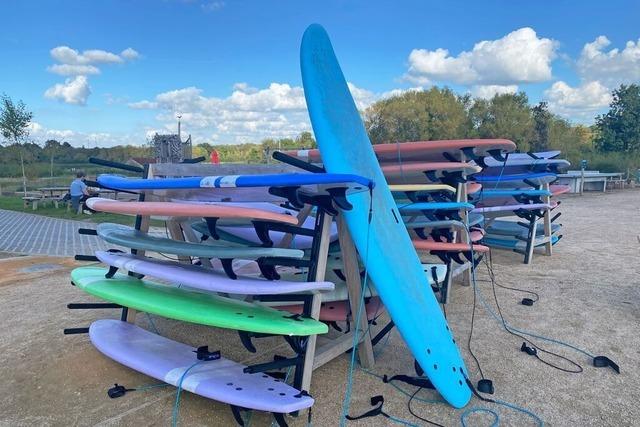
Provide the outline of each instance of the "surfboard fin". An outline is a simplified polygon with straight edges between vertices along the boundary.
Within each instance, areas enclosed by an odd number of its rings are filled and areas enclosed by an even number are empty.
[[[282,197],[286,199],[296,208],[301,209],[304,207],[304,203],[301,199],[299,194],[300,186],[289,186],[287,187],[269,187],[269,193],[276,196]]]
[[[269,233],[269,229],[266,223],[259,221],[253,221],[254,229],[255,227],[256,234],[259,239],[263,244],[263,247],[272,247],[274,243],[271,239]]]
[[[232,267],[233,259],[226,258],[224,259],[220,259],[220,261],[222,265],[224,271],[227,276],[232,279],[237,279],[237,276],[233,270],[233,265]]]
[[[496,161],[503,162],[507,161],[508,157],[508,154],[505,156],[500,149],[491,149],[487,151]]]
[[[333,200],[337,206],[344,210],[349,210],[353,209],[353,205],[347,200],[346,195],[347,187],[336,187],[334,188],[327,188],[326,190],[331,196]]]
[[[234,419],[239,426],[245,426],[245,423],[241,413],[241,411],[250,411],[249,409],[233,405],[229,405],[231,409]]]
[[[209,236],[215,239],[215,240],[219,240],[220,238],[219,234],[217,232],[216,226],[218,218],[208,217],[204,217],[205,220],[209,234]]]

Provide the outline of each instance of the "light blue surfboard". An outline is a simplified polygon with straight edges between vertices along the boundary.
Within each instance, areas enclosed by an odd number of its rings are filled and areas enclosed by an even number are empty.
[[[348,194],[348,201],[354,205],[352,210],[342,212],[359,253],[376,288],[403,339],[437,390],[454,407],[464,407],[468,402],[472,393],[465,381],[466,368],[442,312],[425,276],[423,269],[386,182],[326,32],[320,25],[311,25],[304,34],[301,49],[301,67],[304,90],[311,121],[324,166],[329,173],[356,174],[373,180],[377,186],[370,192]]]

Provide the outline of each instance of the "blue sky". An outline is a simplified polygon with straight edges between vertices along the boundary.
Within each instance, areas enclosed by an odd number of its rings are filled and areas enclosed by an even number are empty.
[[[355,97],[361,107],[398,91],[448,85],[458,92],[488,97],[495,93],[524,90],[533,102],[547,100],[553,111],[575,122],[589,123],[610,101],[610,90],[620,84],[640,81],[639,3],[631,1],[539,1],[314,1],[154,0],[120,1],[4,1],[0,3],[0,43],[3,59],[0,69],[0,91],[25,102],[35,113],[32,138],[39,143],[50,137],[68,140],[75,145],[141,144],[151,133],[175,130],[175,114],[182,113],[185,132],[192,132],[197,142],[225,143],[258,142],[265,137],[291,136],[310,128],[304,106],[298,60],[298,48],[303,31],[309,23],[321,23],[328,30]]]

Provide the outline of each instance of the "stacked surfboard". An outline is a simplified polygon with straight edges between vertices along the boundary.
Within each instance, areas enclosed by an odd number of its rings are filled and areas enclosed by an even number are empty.
[[[140,199],[130,202],[93,198],[86,205],[97,211],[136,216],[136,227],[107,223],[99,224],[94,234],[115,248],[111,251],[97,251],[94,257],[105,266],[80,267],[70,277],[78,288],[126,312],[136,310],[179,321],[236,331],[247,351],[256,351],[251,340],[264,336],[283,336],[297,356],[293,358],[249,367],[224,358],[225,349],[196,348],[155,334],[126,321],[107,319],[94,322],[88,329],[92,344],[106,356],[137,371],[205,397],[229,404],[237,421],[241,422],[240,410],[251,409],[271,412],[282,426],[284,415],[311,407],[315,400],[301,387],[298,373],[292,386],[265,372],[289,366],[302,369],[306,344],[311,338],[352,319],[337,227],[324,218],[340,215],[359,254],[360,277],[376,285],[364,289],[364,311],[371,322],[386,310],[416,361],[440,395],[454,407],[464,407],[470,399],[469,376],[436,295],[446,301],[442,284],[451,278],[452,263],[474,266],[488,246],[507,247],[507,239],[517,248],[524,234],[520,224],[495,218],[554,209],[552,198],[564,189],[548,185],[557,170],[566,166],[555,153],[513,154],[515,143],[501,139],[429,141],[371,145],[325,30],[314,24],[304,33],[301,50],[302,79],[311,121],[319,149],[287,152],[294,162],[307,163],[306,172],[269,175],[241,175],[138,179],[103,174],[97,181],[102,187],[137,193]],[[172,219],[174,234],[157,235],[143,230],[141,217]],[[525,232],[536,237],[541,232],[536,220]]]
[[[474,178],[483,185],[482,190],[470,196],[470,201],[475,204],[474,212],[481,213],[485,218],[484,225],[486,232],[483,242],[490,247],[517,251],[525,253],[525,263],[530,260],[533,248],[556,244],[561,238],[561,225],[554,222],[560,216],[552,213],[559,204],[557,197],[569,190],[568,186],[553,184],[557,177],[557,173],[569,167],[569,162],[559,158],[560,151],[550,151],[534,153],[512,153],[502,162],[492,159],[487,159],[485,169]]]
[[[505,155],[515,150],[515,144],[509,140],[491,139],[468,139],[464,140],[423,141],[373,145],[373,152],[396,203],[401,218],[412,237],[414,246],[425,260],[430,260],[429,253],[448,265],[452,261],[462,264],[477,260],[477,256],[488,251],[488,247],[480,244],[484,236],[482,228],[483,215],[473,212],[475,207],[466,201],[468,197],[481,191],[482,185],[474,181],[474,176],[482,171],[489,159],[495,162],[505,159]],[[286,154],[323,168],[321,150],[296,150]]]
[[[205,202],[149,201],[148,193],[145,201],[123,201],[95,198],[87,200],[88,207],[97,211],[129,215],[181,219],[208,238],[191,242],[144,232],[136,228],[110,223],[98,224],[96,235],[119,250],[95,252],[95,256],[105,267],[80,267],[72,272],[71,278],[74,285],[97,298],[130,310],[136,310],[180,321],[220,328],[237,330],[248,350],[255,351],[251,343],[251,337],[278,335],[295,338],[302,352],[306,338],[329,331],[327,323],[344,321],[350,316],[344,287],[336,289],[333,282],[312,280],[308,275],[299,274],[279,275],[276,266],[314,260],[318,232],[315,218],[308,218],[300,224],[297,211],[258,201],[248,204]],[[90,325],[89,335],[96,348],[109,357],[135,370],[184,389],[231,405],[235,416],[238,408],[273,412],[280,423],[284,414],[311,407],[313,399],[306,391],[293,388],[278,379],[227,359],[222,355],[182,344],[144,330],[133,324],[116,320],[101,320]],[[106,187],[143,194],[161,189],[184,190],[207,187],[214,194],[219,187],[242,189],[266,188],[287,203],[321,200],[326,204],[327,196],[336,195],[327,207],[341,204],[340,199],[353,193],[370,191],[375,186],[372,181],[355,175],[335,174],[281,174],[277,175],[159,179],[133,179],[110,175],[99,176],[98,183]],[[318,319],[310,318],[306,304],[292,304],[291,300],[308,303],[317,294],[326,295]],[[379,299],[369,294],[368,313],[372,319],[383,311]],[[294,231],[301,231],[286,245],[273,244]],[[253,265],[255,274],[242,273],[247,265]],[[268,296],[274,307],[257,301]],[[335,230],[330,230],[329,237],[335,239]]]

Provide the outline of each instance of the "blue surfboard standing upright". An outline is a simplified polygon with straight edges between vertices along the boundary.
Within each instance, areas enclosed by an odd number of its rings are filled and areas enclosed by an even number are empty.
[[[347,198],[353,206],[352,210],[342,212],[359,253],[375,286],[398,330],[417,361],[440,394],[453,406],[459,408],[467,404],[471,396],[471,391],[466,382],[467,371],[454,339],[422,268],[420,260],[412,244],[385,179],[326,32],[320,25],[310,25],[303,37],[300,57],[304,90],[311,121],[324,166],[329,173],[356,174],[373,180],[377,186],[371,191],[351,194]]]

